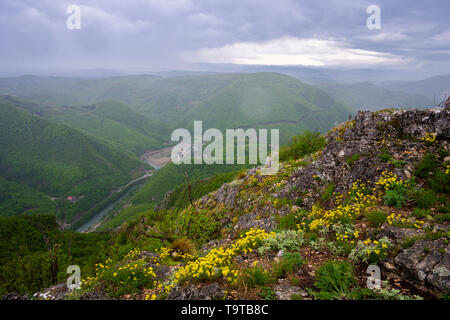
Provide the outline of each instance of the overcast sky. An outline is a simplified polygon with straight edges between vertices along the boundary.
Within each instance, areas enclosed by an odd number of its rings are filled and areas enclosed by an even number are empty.
[[[71,0],[0,0],[0,71],[35,69],[67,70],[101,68],[147,72],[180,69],[192,69],[195,63],[222,63],[276,65],[297,65],[327,67],[337,67],[405,68],[428,74],[450,73],[450,0],[369,0],[270,0]],[[78,5],[81,10],[81,29],[69,30],[65,24],[69,16],[66,12],[70,4]],[[381,29],[369,30],[365,24],[369,15],[366,11],[369,5],[378,5],[381,9]]]

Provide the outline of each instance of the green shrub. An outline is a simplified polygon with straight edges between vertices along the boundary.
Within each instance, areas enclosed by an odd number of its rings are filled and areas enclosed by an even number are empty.
[[[450,213],[444,213],[446,214],[437,215],[435,218],[437,221],[443,223],[441,222],[446,222],[450,221]]]
[[[300,285],[300,281],[299,279],[295,277],[291,277],[289,280],[291,285],[295,286],[299,286]]]
[[[257,266],[245,269],[239,277],[238,279],[238,283],[240,286],[253,288],[259,286],[263,286],[273,281],[270,273],[261,266]]]
[[[348,256],[349,259],[354,262],[360,262],[373,263],[377,262],[382,258],[387,256],[389,248],[391,244],[390,240],[386,237],[382,237],[382,238],[372,241],[369,239],[363,242],[364,241],[359,240],[354,248],[353,248]]]
[[[438,204],[445,206],[445,205],[450,204],[450,202],[449,202],[447,197],[444,195],[437,195],[436,200]]]
[[[291,253],[287,252],[289,253],[285,253],[281,260],[277,263],[273,265],[272,273],[275,278],[285,277],[288,274],[293,273],[296,268],[301,266],[303,262],[301,255],[298,253]]]
[[[125,294],[134,294],[145,288],[152,289],[155,283],[156,275],[152,267],[148,266],[145,261],[141,259],[137,260],[131,255],[119,264],[108,259],[103,263],[98,263],[96,271],[96,276],[91,279],[87,278],[82,281],[82,289],[88,289],[92,291],[103,290],[111,297],[119,297]]]
[[[335,297],[345,297],[349,295],[351,286],[356,285],[356,279],[352,265],[346,261],[343,262],[330,260],[324,264],[317,270],[314,284],[320,291],[319,298],[329,299]]]
[[[433,154],[426,154],[422,160],[416,168],[415,173],[416,176],[423,179],[427,179],[435,172],[439,165],[439,161],[437,156]]]
[[[382,224],[386,221],[387,216],[383,211],[377,210],[373,210],[375,211],[372,211],[367,214],[367,219],[371,226],[376,227],[380,226]]]
[[[447,174],[441,171],[436,171],[434,175],[430,180],[430,187],[435,191],[449,194],[450,192],[450,174]]]
[[[389,206],[393,206],[400,209],[401,208],[405,205],[406,201],[406,197],[405,197],[404,193],[394,189],[395,190],[387,190],[383,198],[384,199],[384,203]]]
[[[291,152],[291,150],[289,146],[281,146],[279,150],[279,157],[280,161],[287,161],[293,158]]]
[[[417,217],[415,218],[421,219],[427,217],[429,214],[430,216],[430,211],[425,209],[418,208],[414,208],[412,212],[412,216]]]
[[[346,160],[346,162],[350,167],[354,165],[355,162],[359,160],[361,155],[359,154],[355,154],[349,157],[346,157],[345,162]]]
[[[353,300],[372,300],[376,298],[377,298],[377,294],[372,290],[368,288],[365,288],[357,287],[353,289],[352,289],[349,295],[349,298]]]
[[[303,300],[303,297],[299,294],[293,294],[290,296],[290,300]]]
[[[298,222],[297,215],[294,213],[290,213],[289,215],[283,216],[278,217],[278,228],[286,230],[287,229],[295,229]]]
[[[441,213],[449,213],[450,211],[450,203],[446,201],[448,200],[446,199],[445,198],[445,202],[440,202],[440,206],[438,208],[438,212]]]
[[[444,300],[450,300],[450,291],[447,291],[447,292],[441,295],[441,299]]]
[[[330,251],[336,255],[346,255],[350,254],[355,245],[350,242],[337,240],[338,241],[330,241],[326,243],[326,245]]]
[[[303,157],[314,153],[322,149],[325,145],[325,138],[318,132],[304,131],[301,135],[293,137],[289,143],[288,147],[282,147],[280,151],[280,160],[284,161],[292,159],[298,159]]]
[[[438,156],[434,154],[426,154],[422,160],[416,168],[415,175],[420,178],[427,180],[430,186],[435,192],[450,193],[450,175],[443,170],[447,168],[448,162],[444,162],[440,160]]]
[[[411,198],[418,207],[424,209],[432,207],[436,204],[437,200],[436,198],[436,194],[431,190],[418,189],[410,194],[408,198]]]
[[[164,220],[158,223],[159,230],[166,234],[181,234],[188,238],[196,244],[200,246],[206,242],[219,236],[222,227],[215,218],[205,214],[199,214],[192,208],[188,209],[182,213],[175,211],[167,211]]]
[[[389,162],[391,165],[397,168],[403,168],[406,164],[406,162],[402,160],[399,160],[391,159]]]
[[[300,211],[292,213],[292,212],[287,215],[283,216],[277,216],[278,225],[278,229],[283,230],[292,230],[297,229],[297,225],[301,222],[302,218],[308,214],[308,212],[303,210],[300,210]]]
[[[325,189],[321,197],[321,200],[325,202],[329,200],[332,197],[334,189],[334,185],[333,183],[329,183],[327,187]]]
[[[382,153],[377,155],[379,159],[383,162],[387,162],[391,160],[392,159],[390,155],[386,152],[384,152]]]
[[[0,268],[0,294],[2,295],[7,293],[14,292],[22,294],[26,293],[31,294],[54,284],[51,280],[50,264],[50,260],[47,253],[39,253],[37,254],[33,254],[11,260],[2,266]]]
[[[263,286],[258,294],[259,298],[260,297],[264,300],[275,300],[276,296],[274,291],[271,287],[265,286],[264,287]]]

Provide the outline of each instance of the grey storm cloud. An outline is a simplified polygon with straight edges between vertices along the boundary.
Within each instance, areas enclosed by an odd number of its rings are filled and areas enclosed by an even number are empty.
[[[312,0],[243,0],[239,1],[223,0],[46,0],[1,0],[0,5],[0,68],[64,68],[68,69],[87,68],[111,68],[131,70],[158,70],[182,68],[197,63],[288,64],[322,66],[365,66],[394,65],[406,68],[434,68],[441,71],[449,70],[450,42],[450,0],[396,0],[330,0],[326,1]],[[81,8],[81,30],[67,30],[67,7],[73,3]],[[367,7],[374,4],[381,8],[381,30],[369,30],[366,25]]]

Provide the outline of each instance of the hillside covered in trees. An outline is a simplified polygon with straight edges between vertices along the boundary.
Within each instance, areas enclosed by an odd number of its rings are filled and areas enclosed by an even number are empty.
[[[0,158],[1,193],[0,197],[3,210],[0,215],[5,216],[15,215],[26,212],[57,213],[60,219],[69,222],[75,218],[75,214],[87,210],[107,196],[112,189],[125,184],[130,180],[139,176],[149,166],[142,162],[135,156],[106,142],[81,132],[71,127],[36,116],[12,104],[8,101],[0,100],[0,108],[2,115],[0,119],[0,143],[2,150]],[[72,197],[73,201],[67,201],[68,197]]]

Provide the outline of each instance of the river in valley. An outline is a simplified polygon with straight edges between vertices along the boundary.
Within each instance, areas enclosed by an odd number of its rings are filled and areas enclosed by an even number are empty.
[[[76,230],[78,232],[89,232],[91,228],[91,227],[95,226],[101,222],[114,208],[117,204],[125,198],[132,192],[138,189],[144,185],[145,184],[145,180],[135,185],[125,192],[116,200],[103,209],[97,213],[90,219]]]
[[[86,222],[82,224],[79,228],[76,229],[77,232],[87,232],[91,231],[97,227],[102,220],[112,211],[117,204],[125,198],[132,192],[136,191],[142,187],[145,183],[147,179],[152,175],[150,174],[146,174],[140,178],[132,181],[122,188],[126,188],[129,185],[135,183],[133,186],[126,191],[117,199],[103,209],[101,210]],[[148,158],[142,159],[147,162],[151,166],[153,167],[155,171],[160,169],[162,167],[153,161]]]

